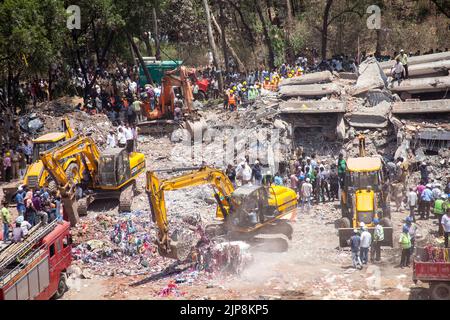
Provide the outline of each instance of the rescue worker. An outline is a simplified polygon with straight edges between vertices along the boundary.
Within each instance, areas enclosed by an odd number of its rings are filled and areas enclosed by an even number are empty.
[[[439,227],[438,233],[440,237],[444,235],[444,230],[442,224],[441,225],[443,214],[444,216],[444,204],[448,197],[446,194],[442,194],[440,198],[436,199],[434,203],[434,214],[435,214],[438,221]]]
[[[403,78],[406,79],[409,77],[408,68],[408,56],[404,51],[402,48],[400,51],[400,54],[395,57],[396,61],[398,58],[399,60],[403,66],[404,69]]]
[[[3,243],[9,241],[9,227],[12,221],[12,217],[9,210],[7,206],[8,205],[6,200],[3,200],[2,203],[1,215],[1,219],[3,224]]]
[[[343,188],[344,186],[344,182],[346,167],[346,162],[344,158],[343,160],[343,154],[341,153],[340,152],[337,164],[338,168],[338,172],[340,188]]]
[[[375,225],[373,240],[371,250],[371,262],[377,261],[377,262],[381,261],[381,243],[384,239],[384,230],[383,226],[379,223],[379,219],[375,218],[373,221]]]
[[[447,206],[446,210],[446,214],[443,215],[441,222],[442,225],[444,230],[444,244],[445,248],[448,248],[449,243],[448,242],[450,231],[450,206]]]
[[[409,267],[410,261],[410,260],[411,238],[409,233],[409,229],[407,226],[403,226],[402,232],[399,238],[399,242],[402,249],[400,266],[403,270],[404,267]]]
[[[352,259],[353,267],[357,269],[362,269],[362,264],[359,256],[360,252],[361,239],[359,233],[357,229],[353,229],[353,236],[347,241],[351,248]]]
[[[372,237],[368,230],[367,226],[363,226],[362,229],[361,237],[360,250],[360,254],[361,260],[363,264],[367,264],[368,261],[369,249],[371,247]]]
[[[408,216],[407,218],[406,216],[405,222],[406,222],[404,226],[405,226],[408,228],[408,232],[411,240],[411,245],[410,252],[411,256],[414,252],[416,235],[417,235],[417,230],[418,228],[416,224],[414,223],[412,218]]]
[[[231,110],[229,111],[234,111],[236,108],[236,98],[233,90],[230,90],[228,97],[228,108]]]

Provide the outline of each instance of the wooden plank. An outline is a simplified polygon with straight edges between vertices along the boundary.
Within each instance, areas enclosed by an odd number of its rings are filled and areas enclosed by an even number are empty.
[[[392,112],[394,114],[404,114],[427,113],[443,113],[450,112],[450,99],[442,99],[440,100],[416,101],[397,102],[393,103]]]

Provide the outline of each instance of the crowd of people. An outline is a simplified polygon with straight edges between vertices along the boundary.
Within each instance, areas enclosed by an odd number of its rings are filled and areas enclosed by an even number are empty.
[[[61,197],[58,192],[51,192],[46,188],[32,190],[24,186],[20,186],[17,191],[15,197],[16,207],[18,215],[14,220],[10,211],[6,199],[2,203],[1,216],[3,227],[2,239],[3,243],[20,242],[28,235],[30,229],[39,224],[45,225],[55,220],[62,221],[63,218],[61,202]]]
[[[24,177],[27,167],[32,161],[33,144],[31,140],[26,138],[22,138],[22,139],[18,144],[6,143],[0,151],[0,181],[9,182],[15,179],[20,179]]]

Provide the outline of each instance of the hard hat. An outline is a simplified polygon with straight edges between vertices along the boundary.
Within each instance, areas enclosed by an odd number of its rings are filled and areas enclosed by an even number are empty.
[[[402,232],[407,233],[409,232],[409,228],[407,226],[403,226]]]
[[[360,222],[360,224],[359,224],[361,228],[365,227],[365,223],[364,222]]]
[[[402,50],[401,48],[400,52],[404,52],[403,48]]]
[[[21,224],[24,220],[24,217],[22,216],[18,216],[16,219],[16,223],[17,223]]]
[[[245,81],[244,80],[242,84],[245,85],[248,83]]]
[[[442,199],[446,200],[448,197],[448,195],[446,194],[442,194],[441,197]]]
[[[7,157],[10,156],[10,152],[6,152],[6,155]]]
[[[411,223],[413,220],[414,219],[409,216],[408,215],[405,219],[405,220],[407,223]]]
[[[425,166],[426,166],[426,162],[422,162],[422,165]]]
[[[362,228],[365,232],[366,230],[367,232],[368,228],[367,226],[363,226]]]
[[[378,224],[379,223],[379,219],[378,218],[374,218],[373,221],[373,223]]]
[[[259,164],[259,161],[257,160],[256,159],[255,164]]]
[[[357,229],[353,229],[353,233],[357,234],[358,232],[358,230]]]
[[[232,86],[234,87],[231,89],[236,90],[237,89],[236,86]]]
[[[232,93],[234,92],[231,88],[229,92]]]
[[[428,188],[432,188],[432,185],[430,184],[426,184],[427,189]]]
[[[310,178],[306,178],[306,182],[310,182]]]
[[[265,77],[265,80],[269,80],[269,77]]]

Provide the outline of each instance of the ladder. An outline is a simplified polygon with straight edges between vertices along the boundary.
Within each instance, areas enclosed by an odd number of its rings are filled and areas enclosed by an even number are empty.
[[[44,226],[41,226],[41,223],[32,228],[26,238],[21,242],[10,245],[5,250],[0,253],[0,271],[7,267],[11,263],[17,259],[18,260],[29,252],[40,240],[51,232],[57,227],[58,221],[54,219],[54,221]]]

